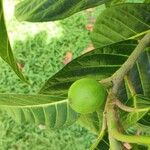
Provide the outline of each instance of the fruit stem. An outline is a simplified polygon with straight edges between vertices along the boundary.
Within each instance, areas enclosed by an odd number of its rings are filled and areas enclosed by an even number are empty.
[[[112,77],[108,77],[108,78],[101,80],[100,82],[104,87],[109,88],[113,86]]]

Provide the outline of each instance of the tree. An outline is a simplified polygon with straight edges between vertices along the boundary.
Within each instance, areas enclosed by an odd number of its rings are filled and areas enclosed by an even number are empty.
[[[147,149],[150,147],[150,14],[150,0],[139,0],[137,4],[128,0],[81,0],[62,0],[64,1],[56,0],[51,1],[47,0],[42,1],[40,0],[25,0],[16,5],[15,15],[19,21],[41,22],[48,21],[53,21],[66,18],[73,14],[82,10],[104,4],[106,5],[106,9],[98,17],[91,35],[95,50],[87,53],[73,60],[57,73],[48,80],[37,94],[33,95],[5,94],[0,94],[0,109],[7,111],[18,123],[28,122],[45,125],[49,128],[57,128],[71,125],[72,124],[77,121],[82,125],[95,133],[98,137],[91,147],[91,149],[109,149],[113,150],[130,149],[136,150]],[[105,101],[105,107],[93,113],[87,114],[80,114],[74,111],[70,106],[67,99],[68,90],[74,81],[88,76],[92,77],[99,81],[108,90],[108,95]],[[1,0],[0,3],[0,34],[0,55],[12,68],[15,71],[19,78],[28,83],[27,79],[22,74],[18,67],[12,52],[5,24],[3,5],[3,1]]]

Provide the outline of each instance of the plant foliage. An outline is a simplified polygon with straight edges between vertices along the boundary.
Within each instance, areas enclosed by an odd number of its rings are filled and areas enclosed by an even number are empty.
[[[15,59],[13,55],[11,47],[8,36],[6,27],[5,22],[3,7],[2,4],[3,6],[2,0],[0,2],[0,55],[3,60],[9,64],[20,78],[21,79],[24,81],[26,81],[26,80],[19,68]]]
[[[75,13],[88,8],[94,7],[101,4],[109,0],[72,0],[73,1],[67,0],[42,0],[44,1],[39,0],[35,0],[29,1],[31,0],[27,0],[20,3],[16,6],[16,10],[15,13],[18,20],[22,21],[27,20],[25,21],[35,22],[52,21],[66,18]]]
[[[65,126],[70,125],[76,121],[78,117],[78,114],[71,109],[69,105],[67,100],[60,101],[60,98],[56,97],[57,96],[43,95],[22,95],[16,94],[18,95],[12,94],[1,94],[0,97],[0,104],[1,108],[7,111],[10,116],[19,123],[23,123],[27,122],[31,123],[35,123],[38,125],[44,125],[48,127],[46,128],[56,128]]]
[[[146,33],[149,33],[150,29],[150,5],[149,1],[139,1],[142,3],[127,3],[127,1],[110,1],[106,4],[106,8],[99,16],[96,22],[91,36],[95,47],[93,51],[87,53],[73,60],[53,76],[49,78],[47,82],[43,86],[37,95],[0,94],[0,107],[8,112],[13,118],[19,122],[24,122],[24,121],[37,123],[46,125],[51,128],[67,126],[77,121],[85,127],[93,131],[97,134],[103,129],[105,108],[90,114],[80,115],[73,111],[68,104],[67,97],[68,90],[73,82],[84,77],[93,77],[102,82],[105,79],[112,76],[130,57],[140,41]],[[117,97],[125,108],[124,110],[121,106],[117,110],[118,114],[116,118],[120,119],[120,127],[123,132],[132,135],[126,137],[132,138],[132,136],[138,138],[135,134],[137,134],[141,137],[146,135],[146,139],[149,139],[150,129],[150,59],[150,48],[144,48],[144,52],[139,56],[134,65],[127,73],[124,77],[117,94]],[[42,1],[36,0],[31,1],[27,0],[16,5],[16,17],[21,21],[39,22],[48,21],[52,21],[65,18],[75,13],[85,9],[94,7],[103,3],[108,2],[104,0],[99,1],[81,0],[83,1],[75,0],[71,1],[65,0],[61,1],[57,0],[46,0]],[[1,45],[4,45],[5,49],[0,53],[2,58],[10,64],[13,68],[17,68],[8,41],[8,39],[2,10],[2,16],[0,21],[1,31],[5,36],[0,38]],[[120,142],[124,137],[118,140],[112,138],[109,131],[104,132],[102,139],[96,147],[101,149],[102,147],[106,149],[111,148],[112,144],[117,145],[118,149],[125,146]],[[149,145],[142,146],[136,145],[142,142],[134,142],[133,149],[142,149]],[[135,111],[128,112],[129,108]],[[11,54],[8,59],[6,54]],[[16,74],[20,73],[17,69]],[[114,116],[110,112],[110,116]],[[109,120],[108,123],[108,130],[109,128]],[[20,78],[23,77],[19,74]],[[2,2],[1,4],[1,10],[2,8]]]
[[[108,8],[101,13],[97,19],[96,23],[94,27],[94,30],[92,34],[92,40],[95,46],[95,47],[99,47],[122,41],[129,39],[133,39],[137,38],[141,36],[147,32],[149,32],[150,26],[150,17],[149,12],[150,8],[150,4],[137,4],[130,3],[126,4],[121,4]]]

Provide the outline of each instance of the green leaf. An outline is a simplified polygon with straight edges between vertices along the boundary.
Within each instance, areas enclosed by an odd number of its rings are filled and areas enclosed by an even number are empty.
[[[125,79],[125,84],[122,85],[122,87],[120,87],[119,98],[124,104],[130,106],[128,107],[145,108],[149,108],[150,106],[150,61],[150,50],[148,50],[142,53],[142,54],[138,59],[135,65],[130,71],[128,74],[128,78],[130,82],[129,84],[128,84]],[[137,112],[128,113],[123,111],[120,115],[121,120],[122,124],[127,131],[127,132],[131,133],[133,132],[128,132],[132,130],[135,132],[133,134],[137,133],[140,129],[140,134],[143,135],[150,135],[150,128],[147,127],[150,125],[149,113],[148,111],[142,112]],[[141,94],[143,95],[138,95]],[[140,122],[140,127],[139,125]]]
[[[44,94],[53,94],[62,95],[67,97],[68,90],[70,86],[73,82],[77,80],[88,76],[93,77],[98,80],[100,80],[110,76],[122,65],[136,46],[138,42],[130,40],[132,41],[127,41],[110,45],[102,48],[96,49],[77,58],[72,61],[68,64],[62,69],[48,80],[41,89],[39,93]]]
[[[137,44],[137,41],[131,40],[127,41],[126,41],[113,44],[100,48],[96,49],[77,58],[68,64],[61,70],[49,79],[42,88],[39,93],[44,94],[54,94],[66,97],[67,98],[68,89],[73,82],[84,77],[91,76],[97,79],[97,80],[101,80],[110,76],[121,66],[135,48]],[[149,61],[150,55],[150,51],[147,50],[140,56],[137,62],[131,71],[130,71],[128,75],[130,80],[133,84],[134,89],[137,94],[142,94],[147,97],[149,98],[150,94],[150,74],[149,76],[150,65]],[[88,128],[89,128],[93,131],[98,132],[101,128],[101,121],[100,123],[102,117],[99,117],[98,114],[94,113],[82,116],[84,115],[81,115],[79,120]],[[122,84],[123,88],[122,86],[120,89],[118,97],[124,104],[131,96],[127,94],[127,89],[128,85]]]
[[[150,126],[148,126],[138,123],[134,124],[136,125],[130,127],[127,129],[127,133],[130,134],[134,135],[138,133],[140,134],[138,135],[143,135],[150,136]]]
[[[128,74],[128,79],[130,80],[130,84],[126,84],[128,83],[125,81],[125,85],[120,88],[119,99],[126,105],[131,106],[129,107],[145,108],[149,108],[150,106],[150,50],[146,50],[146,51],[142,53],[140,57],[138,59],[135,65],[130,71]],[[142,112],[134,113],[136,112],[128,113],[124,113],[121,115],[122,123],[127,130],[131,128],[132,128],[136,131],[139,129],[141,130],[141,134],[144,134],[149,135],[150,131],[150,129],[149,129],[146,127],[150,125],[150,116],[148,111],[144,111],[146,112]],[[139,122],[142,127],[138,128],[135,128],[136,125],[139,124]],[[132,91],[128,90],[131,89],[132,89]],[[144,130],[144,128],[146,129],[148,130]],[[143,95],[138,95],[141,94]]]
[[[94,134],[98,134],[100,131],[102,126],[103,114],[103,110],[99,110],[101,111],[99,113],[98,111],[93,113],[81,115],[80,116],[78,120],[78,123],[82,126],[88,129],[94,133]]]
[[[130,82],[130,84],[126,84],[128,83],[125,81],[120,88],[118,94],[119,99],[120,99],[125,105],[128,100],[131,100],[131,106],[133,106],[133,100],[132,102],[133,95],[137,95],[139,94],[143,95],[148,98],[150,98],[150,70],[150,49],[148,50],[147,50],[141,54],[133,68],[129,71],[128,75],[128,79]],[[129,90],[131,87],[132,91]],[[134,93],[132,92],[133,90],[134,92]]]
[[[135,144],[132,146],[132,150],[149,150],[148,147]]]
[[[148,116],[149,116],[149,111],[145,111],[141,112],[135,112],[125,113],[123,117],[121,118],[124,126],[126,129],[134,125],[138,122],[142,123],[143,120],[143,125],[148,125],[146,124],[145,123],[145,122],[150,124],[150,120]],[[128,105],[132,107],[134,107],[136,105],[137,110],[139,107],[139,109],[142,108],[150,108],[150,98],[146,98],[145,96],[141,95],[137,95],[133,97],[133,100],[129,100],[129,103],[133,103]],[[145,116],[145,120],[144,118]]]
[[[150,126],[150,111],[146,113],[138,122],[145,125]],[[149,100],[150,102],[150,99]],[[149,105],[150,107],[150,104]]]
[[[98,145],[96,149],[94,150],[109,150],[110,149],[109,145],[108,134],[105,134],[105,135]]]
[[[11,47],[7,33],[5,22],[4,18],[3,5],[2,0],[0,2],[0,55],[2,59],[10,65],[21,80],[26,81],[26,80],[22,73],[18,67],[18,66],[12,52]]]
[[[149,32],[150,30],[150,4],[138,4],[131,3],[127,4],[122,4],[111,7],[104,10],[97,19],[96,23],[95,24],[94,29],[91,35],[92,40],[95,46],[96,47],[100,47],[104,46],[121,41],[123,41],[129,39],[134,39],[141,36],[147,32]]]
[[[141,93],[142,94],[146,97],[150,98],[150,49],[148,50],[141,54],[141,55],[138,60],[136,64],[137,66],[137,70],[139,73],[139,78],[142,90],[144,91],[142,92]],[[136,85],[135,85],[133,80],[134,80],[132,75],[132,79],[131,79],[136,90],[136,93],[140,94],[140,88],[139,90],[137,85],[137,88]]]
[[[72,124],[77,120],[78,116],[78,114],[71,109],[68,103],[68,100],[59,100],[63,98],[49,95],[29,95],[9,94],[0,94],[0,109],[7,111],[7,112],[13,119],[19,123],[29,122],[30,123],[34,123],[38,125],[44,125],[48,128],[57,128],[67,126]]]
[[[110,0],[112,1],[108,1],[106,4],[106,6],[110,6],[108,7],[115,5],[123,3],[149,3],[150,1],[150,0]]]
[[[136,46],[138,42],[134,41],[130,40],[131,41],[127,41],[107,46],[107,47],[100,48],[85,54],[75,59],[64,67],[64,68],[57,73],[48,80],[42,88],[39,93],[44,94],[53,94],[63,96],[67,98],[68,89],[73,82],[84,77],[91,76],[99,80],[103,79],[112,75],[122,64],[125,61]],[[81,115],[80,114],[79,122],[81,125],[89,129],[95,133],[97,134],[100,131],[102,123],[102,110],[101,109],[101,113],[95,112],[91,114]]]
[[[147,3],[150,3],[150,0],[146,0],[143,2]]]
[[[71,0],[41,0],[26,0],[16,5],[15,14],[16,18],[20,21],[25,21],[35,22],[52,21],[66,18],[73,14],[82,10],[100,5],[109,0]]]

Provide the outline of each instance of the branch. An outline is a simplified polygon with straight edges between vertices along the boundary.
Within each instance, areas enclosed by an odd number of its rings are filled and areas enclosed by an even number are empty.
[[[118,128],[116,113],[115,108],[114,109],[115,105],[113,104],[113,100],[114,101],[112,97],[109,97],[109,102],[107,106],[107,123],[108,129],[110,136],[114,138],[119,141],[130,143],[135,143],[143,145],[143,144],[150,145],[150,137],[146,136],[130,135],[126,135],[120,132]]]
[[[116,99],[114,103],[114,104],[120,108],[121,109],[127,112],[145,112],[150,110],[150,107],[144,108],[137,108],[129,107],[125,105],[118,100]]]
[[[109,127],[108,130],[109,136],[110,150],[118,150],[123,149],[123,145],[112,136],[109,132]],[[110,102],[115,102],[110,100],[114,99],[112,98],[115,96],[111,93],[109,93],[107,99],[106,106],[105,110],[106,108],[106,118],[108,119],[108,115],[109,107],[108,107],[110,104]],[[108,125],[108,120],[107,121],[107,127]]]
[[[100,82],[104,87],[109,88],[113,86],[112,77],[108,77],[108,78],[101,80]]]

